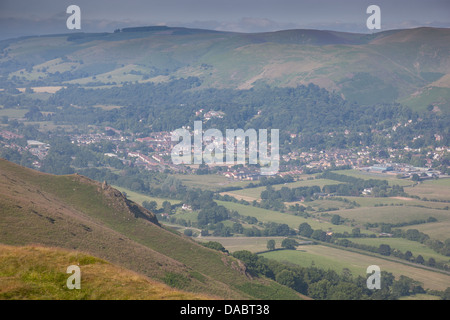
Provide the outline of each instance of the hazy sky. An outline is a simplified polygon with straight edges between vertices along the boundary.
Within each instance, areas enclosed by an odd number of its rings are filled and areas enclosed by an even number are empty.
[[[191,27],[240,32],[257,32],[299,28],[322,29],[355,32],[371,32],[366,27],[366,21],[369,16],[366,12],[367,7],[373,3],[381,8],[381,30],[423,26],[450,27],[450,0],[295,0],[157,0],[0,0],[0,39],[29,35],[75,32],[66,28],[66,21],[69,16],[65,11],[68,6],[73,4],[81,7],[81,32],[95,32],[102,31],[111,32],[115,29],[130,26],[161,25]]]

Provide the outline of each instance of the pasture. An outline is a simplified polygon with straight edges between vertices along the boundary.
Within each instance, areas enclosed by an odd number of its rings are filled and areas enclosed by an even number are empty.
[[[176,174],[175,177],[188,187],[193,188],[197,188],[209,190],[216,191],[221,188],[226,187],[236,186],[241,187],[248,185],[251,181],[239,181],[231,180],[226,177],[222,175],[211,174],[205,175],[188,175]]]
[[[421,197],[422,198],[442,200],[450,201],[450,178],[443,178],[445,179],[429,180],[424,181],[413,187],[405,188],[405,192],[412,195]]]
[[[410,206],[384,206],[380,207],[362,207],[351,209],[347,209],[336,211],[340,216],[356,223],[362,224],[369,223],[387,223],[394,224],[416,220],[426,220],[430,217],[434,217],[439,221],[448,221],[450,218],[450,211]]]
[[[413,184],[412,180],[399,179],[394,175],[389,174],[372,172],[368,172],[360,170],[352,169],[349,169],[345,170],[333,171],[336,172],[334,173],[346,175],[366,180],[371,179],[387,180],[390,186],[395,185],[404,186],[408,186]]]
[[[313,265],[321,268],[334,270],[339,273],[345,268],[349,269],[354,276],[360,275],[366,277],[367,266],[376,265],[380,267],[381,271],[391,272],[397,279],[401,274],[412,278],[422,283],[424,288],[439,290],[444,290],[450,286],[450,276],[448,275],[428,270],[394,261],[387,260],[380,257],[372,256],[320,245],[305,245],[297,247],[297,250],[290,250],[274,251],[260,254],[267,258],[297,264],[301,266],[308,267]]]
[[[274,222],[287,224],[290,228],[297,229],[301,223],[306,222],[314,229],[322,229],[323,231],[332,230],[336,232],[347,232],[351,233],[353,227],[344,225],[334,225],[326,220],[317,218],[306,218],[299,216],[256,207],[249,205],[244,205],[236,203],[221,201],[215,201],[219,204],[222,205],[231,210],[235,210],[244,216],[249,216],[257,218],[260,222]],[[360,231],[364,233],[372,234],[372,232],[364,230]]]
[[[305,187],[318,186],[321,188],[326,185],[330,185],[339,184],[340,182],[332,180],[324,179],[313,179],[309,180],[301,180],[289,183],[279,184],[272,186],[274,190],[279,190],[284,187],[292,188]],[[240,190],[236,190],[230,191],[226,193],[239,199],[243,199],[249,201],[251,198],[251,201],[255,200],[259,200],[262,191],[266,190],[266,186],[261,186],[263,187],[249,188]]]
[[[349,240],[355,243],[364,244],[378,247],[381,244],[388,244],[392,249],[396,249],[402,252],[411,251],[414,257],[421,255],[426,260],[433,258],[437,261],[450,261],[449,257],[447,257],[436,252],[430,248],[425,245],[415,241],[411,241],[403,238],[350,238]]]

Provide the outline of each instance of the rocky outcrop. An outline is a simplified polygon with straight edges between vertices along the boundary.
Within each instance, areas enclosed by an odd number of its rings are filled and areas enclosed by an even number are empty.
[[[155,214],[147,209],[136,203],[126,198],[126,197],[123,193],[107,184],[107,182],[100,183],[96,181],[80,175],[75,174],[74,177],[81,182],[91,184],[97,186],[97,191],[102,194],[105,199],[106,197],[107,204],[119,212],[123,212],[127,215],[131,217],[144,219],[149,221],[156,225],[160,226],[160,225]]]

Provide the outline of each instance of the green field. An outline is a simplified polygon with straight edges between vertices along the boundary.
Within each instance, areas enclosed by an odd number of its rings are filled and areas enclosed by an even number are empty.
[[[304,202],[296,201],[298,202],[285,202],[286,207],[287,206],[299,204],[300,206],[304,206],[306,207],[310,206],[314,208],[314,210],[315,210],[319,212],[329,211],[330,213],[331,214],[337,210],[334,209],[348,209],[349,207],[353,207],[353,205],[349,203],[346,203],[342,201],[334,200],[331,196],[330,198],[326,198],[322,199],[320,198],[316,200]]]
[[[395,205],[416,206],[420,206],[428,208],[443,209],[450,205],[448,204],[450,203],[438,202],[424,201],[413,198],[403,197],[372,197],[368,196],[360,197],[346,196],[341,197],[345,198],[352,202],[355,202],[364,207],[374,207],[378,205]]]
[[[423,283],[424,288],[443,290],[450,286],[450,276],[444,274],[423,269],[393,261],[389,261],[382,258],[357,253],[320,245],[306,245],[299,246],[297,250],[290,250],[274,251],[260,254],[267,258],[293,263],[302,266],[308,267],[312,265],[322,268],[334,270],[340,274],[344,268],[349,269],[354,276],[359,275],[365,277],[367,267],[371,265],[375,265],[379,266],[381,270],[393,273],[397,278],[401,275],[405,275]]]
[[[371,223],[389,223],[393,224],[423,219],[426,220],[431,216],[441,222],[450,220],[450,211],[446,210],[441,210],[409,206],[383,206],[381,207],[361,207],[353,209],[336,211],[340,216],[360,224]]]
[[[6,116],[9,118],[14,119],[23,118],[24,116],[28,111],[27,109],[20,109],[4,108],[0,108],[0,117]]]
[[[322,188],[325,185],[330,185],[339,184],[340,182],[332,180],[324,179],[314,179],[312,180],[305,180],[297,181],[289,183],[275,185],[271,186],[276,190],[280,190],[283,187],[294,188],[303,187],[318,186]],[[259,200],[262,191],[266,190],[266,187],[258,187],[254,188],[249,188],[245,189],[226,192],[226,193],[239,199],[241,198],[245,199],[248,198],[254,200]]]
[[[275,241],[275,248],[280,248],[282,241],[285,237],[220,237],[209,236],[205,237],[201,237],[195,240],[204,242],[213,241],[221,243],[224,247],[226,249],[231,253],[242,250],[247,250],[254,253],[265,251],[267,250],[267,241],[271,239]]]
[[[325,269],[330,269],[340,273],[345,268],[349,269],[354,276],[359,275],[363,276],[365,274],[364,263],[357,264],[349,263],[349,261],[344,259],[345,257],[340,258],[339,260],[334,257],[325,255],[320,252],[316,252],[317,245],[305,246],[297,247],[297,250],[285,250],[262,253],[261,256],[283,262],[293,263],[305,267],[309,267],[314,266]],[[343,252],[344,257],[348,255]]]
[[[192,223],[197,223],[198,219],[198,212],[192,211],[185,211],[181,209],[179,209],[177,213],[173,216],[178,219],[183,219],[188,222],[190,221]]]
[[[447,179],[428,180],[421,183],[413,187],[404,188],[406,193],[413,195],[418,196],[422,198],[443,200],[450,201],[450,178],[445,178]]]
[[[376,265],[380,266],[381,270],[391,272],[397,277],[401,275],[406,275],[423,283],[425,287],[440,290],[445,290],[450,284],[450,276],[436,272],[419,268],[399,262],[386,260],[382,257],[377,255],[373,256],[322,245],[302,245],[297,247],[297,250],[281,250],[262,253],[260,254],[267,258],[296,264],[305,267],[315,266],[321,268],[334,270],[340,274],[344,268],[349,269],[354,276],[360,275],[366,277],[366,270],[369,265]],[[197,240],[202,241],[216,241],[222,244],[225,248],[231,252],[242,250],[247,250],[255,253],[267,250],[267,240],[274,239],[276,243],[276,248],[280,248],[283,237],[237,237],[233,238],[211,237],[204,237]]]
[[[353,228],[349,226],[341,225],[334,225],[325,220],[316,218],[306,218],[289,214],[260,208],[248,205],[243,205],[231,202],[217,201],[218,204],[222,205],[231,210],[236,210],[241,215],[254,217],[263,222],[269,222],[284,223],[296,230],[300,224],[304,222],[308,223],[313,229],[322,229],[324,232],[330,229],[336,232],[351,232]],[[361,230],[364,233],[370,234],[373,232]]]
[[[349,169],[345,170],[333,171],[336,172],[334,173],[346,175],[366,180],[371,179],[387,180],[390,186],[395,185],[404,186],[408,186],[413,184],[413,182],[409,180],[401,179],[396,178],[395,175],[386,174],[382,173],[368,172],[352,169]]]
[[[401,238],[351,238],[350,241],[357,243],[375,246],[377,247],[381,244],[387,244],[393,249],[397,249],[402,252],[411,251],[414,257],[421,255],[426,261],[431,257],[438,261],[445,261],[450,262],[450,258],[440,254],[436,252],[430,248],[419,242],[409,240]]]
[[[177,174],[173,175],[178,179],[185,185],[192,188],[197,188],[215,191],[221,188],[226,187],[243,187],[249,184],[252,181],[237,181],[231,180],[224,176],[220,175],[213,174],[203,175],[185,175]]]
[[[444,241],[450,237],[450,220],[445,221],[429,223],[411,226],[399,228],[404,230],[411,229],[416,229],[421,232],[425,233],[433,239],[439,239],[440,241]]]

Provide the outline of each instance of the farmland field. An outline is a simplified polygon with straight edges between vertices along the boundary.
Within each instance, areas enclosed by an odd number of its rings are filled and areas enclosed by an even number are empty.
[[[61,86],[45,86],[41,87],[33,87],[31,88],[34,92],[39,93],[54,93],[58,91],[62,88],[64,88]],[[25,92],[26,88],[16,88],[21,92]]]
[[[422,219],[427,220],[430,216],[435,218],[439,221],[446,221],[450,220],[450,211],[408,206],[384,206],[380,207],[362,207],[353,209],[337,211],[340,216],[356,222],[363,224],[367,222],[372,223],[390,223],[392,224]]]
[[[450,201],[450,179],[440,179],[436,180],[431,180],[425,181],[413,187],[404,188],[406,193],[413,195],[418,196],[422,198],[434,199]]]
[[[424,288],[440,290],[445,290],[450,284],[450,276],[443,274],[392,261],[357,253],[319,245],[307,245],[303,246],[299,246],[297,250],[286,250],[263,253],[262,256],[280,261],[284,261],[308,267],[313,264],[318,267],[335,270],[336,272],[341,273],[343,268],[348,268],[354,276],[357,275],[366,276],[366,270],[368,266],[373,265],[379,266],[381,270],[393,273],[397,278],[401,275],[405,275],[423,283]]]
[[[371,197],[369,196],[361,197],[345,196],[341,198],[347,199],[352,202],[354,201],[360,205],[366,207],[373,207],[377,205],[395,205],[416,206],[420,206],[429,208],[433,208],[442,209],[450,205],[448,203],[440,202],[424,201],[413,198],[403,197]]]
[[[339,184],[340,182],[332,180],[324,179],[315,179],[311,180],[302,180],[289,183],[273,185],[274,190],[279,190],[283,187],[294,188],[310,186],[318,186],[322,188],[325,185],[330,185]],[[256,200],[260,199],[261,192],[267,188],[265,187],[258,187],[254,188],[250,188],[239,190],[235,190],[226,193],[230,195],[234,196],[239,199],[242,198],[245,200],[245,198]]]
[[[300,224],[304,222],[308,223],[313,229],[321,229],[325,231],[329,229],[338,232],[347,232],[351,233],[353,227],[342,225],[334,225],[325,220],[322,220],[314,218],[306,218],[285,213],[260,208],[248,205],[243,205],[235,203],[222,201],[217,201],[218,204],[222,205],[231,210],[236,210],[241,215],[254,217],[263,222],[269,222],[284,223],[296,230]],[[371,234],[373,232],[362,230],[363,233]]]
[[[435,272],[418,268],[393,261],[384,260],[380,257],[375,257],[358,253],[321,245],[301,245],[295,250],[279,250],[261,253],[262,256],[279,261],[284,261],[306,267],[315,266],[321,268],[334,270],[340,274],[344,268],[349,269],[354,276],[359,275],[365,277],[367,267],[374,264],[380,266],[381,270],[391,272],[398,277],[401,274],[406,275],[424,283],[425,287],[441,290],[450,285],[450,276]],[[225,248],[231,252],[242,250],[247,250],[255,253],[267,250],[266,244],[269,239],[274,239],[276,243],[276,248],[280,248],[282,237],[237,237],[233,238],[211,237],[205,237],[197,239],[200,241],[216,241],[221,243]],[[400,239],[366,239],[369,240],[402,240]]]
[[[333,171],[336,173],[350,176],[362,179],[372,179],[387,180],[390,186],[395,185],[406,186],[411,185],[414,183],[412,181],[403,179],[399,179],[395,177],[395,175],[384,174],[384,173],[367,172],[359,170],[351,169],[347,169],[349,170],[345,170]]]
[[[183,219],[188,222],[190,221],[192,223],[197,223],[198,219],[198,213],[194,211],[183,211],[182,209],[183,212],[175,214],[174,217],[176,217],[178,219]],[[180,208],[179,210],[181,210]]]
[[[4,108],[0,108],[0,117],[5,116],[9,117],[10,118],[23,118],[24,116],[28,111],[27,109],[20,109]]]
[[[430,248],[418,242],[405,239],[401,238],[351,238],[350,241],[357,243],[375,246],[377,247],[381,244],[387,244],[393,249],[397,249],[402,252],[411,251],[415,257],[421,254],[426,261],[431,257],[438,261],[450,261],[449,257],[447,257],[436,252]]]
[[[399,228],[405,230],[410,229],[412,228],[424,233],[431,237],[433,239],[438,239],[442,241],[444,241],[450,237],[450,220],[445,221],[429,223],[411,226],[410,226]]]
[[[258,252],[267,251],[267,241],[271,239],[275,240],[275,247],[280,249],[282,240],[286,237],[216,237],[209,236],[196,239],[196,240],[201,241],[213,241],[221,243],[225,248],[232,253],[238,251],[243,250],[247,250],[254,253]]]
[[[299,204],[314,208],[313,217],[309,218],[226,201],[215,201],[228,209],[237,211],[240,215],[255,217],[261,222],[269,222],[284,223],[296,230],[301,223],[306,222],[314,229],[331,230],[335,232],[351,232],[355,226],[360,226],[363,233],[373,234],[373,232],[362,227],[366,223],[382,222],[387,223],[399,223],[432,217],[437,218],[437,222],[405,226],[401,229],[417,229],[437,239],[444,240],[450,237],[450,211],[445,209],[448,203],[425,201],[413,198],[397,197],[376,198],[372,197],[347,197],[348,202],[339,201],[332,198],[323,198]],[[350,270],[354,276],[359,275],[365,277],[367,266],[374,264],[398,277],[403,274],[421,282],[425,288],[443,290],[450,285],[450,277],[444,274],[408,265],[401,261],[393,261],[377,255],[373,256],[321,245],[301,245],[295,250],[279,250],[261,253],[264,257],[296,264],[307,267],[313,265],[321,268],[332,269],[339,273],[345,268]],[[383,243],[403,252],[410,250],[416,258],[420,253],[426,261],[432,257],[437,261],[448,261],[448,257],[439,254],[420,243],[398,238],[350,238],[352,242],[378,246]],[[283,237],[209,237],[194,238],[198,241],[217,241],[230,251],[248,250],[255,253],[267,251],[267,240],[274,239],[276,243],[276,248],[280,248]],[[215,191],[226,185],[243,185],[250,182],[231,181],[222,176],[216,175],[194,176],[177,175],[186,185]],[[167,200],[173,204],[179,201],[150,197],[121,188],[117,189],[125,191],[130,199],[140,203],[155,200],[160,208],[163,201]],[[322,185],[339,182],[323,179],[313,179],[272,186],[277,190],[284,186],[293,187],[308,185]],[[259,198],[260,193],[266,187],[259,187],[226,192],[239,198]],[[197,211],[183,211],[179,209],[173,217],[193,223],[197,223]],[[331,214],[338,214],[346,220],[346,224],[334,225],[329,222]],[[439,183],[446,187],[446,180],[429,184],[434,188],[441,187]],[[353,201],[361,206],[350,209],[346,209]],[[223,221],[224,225],[231,225],[231,221]],[[339,210],[328,211],[331,207]],[[294,203],[286,203],[287,206]]]
[[[229,180],[226,176],[212,174],[206,175],[182,175],[178,174],[174,176],[178,179],[185,185],[189,187],[196,188],[205,189],[215,191],[221,188],[225,187],[238,186],[243,187],[250,183],[250,181],[237,181]]]

